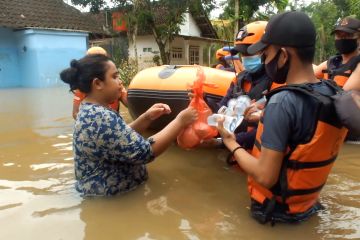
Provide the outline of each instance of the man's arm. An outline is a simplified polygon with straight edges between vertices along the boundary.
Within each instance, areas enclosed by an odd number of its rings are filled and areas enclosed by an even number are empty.
[[[321,79],[325,78],[324,77],[323,69],[324,70],[328,69],[327,68],[327,61],[324,62],[318,65],[315,65],[313,64],[314,75],[315,73],[316,78]]]
[[[243,149],[236,150],[234,154],[235,159],[239,165],[247,174],[251,176],[260,184],[267,188],[271,188],[276,183],[279,176],[281,165],[285,153],[276,151],[263,147],[262,146],[261,151],[260,158],[258,159],[253,156]],[[231,151],[240,146],[234,139],[230,138],[224,138],[223,141],[227,148]]]
[[[356,90],[360,91],[360,64],[358,64],[354,71],[353,71],[351,75],[345,84],[343,88],[346,91],[352,90]]]

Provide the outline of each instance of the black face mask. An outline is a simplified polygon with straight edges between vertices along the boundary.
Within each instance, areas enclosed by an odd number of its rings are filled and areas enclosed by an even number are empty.
[[[357,48],[358,47],[357,43],[357,39],[337,39],[339,40],[335,40],[335,46],[339,53],[342,54],[348,54],[354,52]]]
[[[280,68],[278,70],[278,68],[277,64],[280,56],[281,50],[279,50],[274,58],[267,64],[265,64],[265,68],[267,75],[271,78],[273,82],[280,84],[284,84],[286,81],[290,65],[290,55],[288,55],[289,57],[288,61]]]

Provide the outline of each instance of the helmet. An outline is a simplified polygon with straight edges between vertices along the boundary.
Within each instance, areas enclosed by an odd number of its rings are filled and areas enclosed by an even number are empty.
[[[95,46],[90,48],[89,48],[86,53],[86,55],[90,55],[101,54],[107,56],[107,54],[106,50],[101,47]]]
[[[224,57],[231,54],[229,53],[231,52],[223,50],[223,48],[220,48],[222,49],[218,49],[216,52],[216,55],[215,56],[217,60],[219,60]]]
[[[243,54],[247,54],[247,49],[250,45],[255,43],[259,41],[263,35],[264,34],[267,23],[267,21],[257,21],[248,24],[241,28],[236,37],[235,42],[235,49],[239,52]]]

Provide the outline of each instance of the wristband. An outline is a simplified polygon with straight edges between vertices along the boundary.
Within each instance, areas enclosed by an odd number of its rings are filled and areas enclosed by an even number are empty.
[[[233,158],[235,152],[239,149],[244,148],[241,146],[236,147],[231,153],[230,152],[226,160],[227,164],[231,166],[237,164],[237,161],[234,161]]]
[[[243,147],[241,146],[239,146],[235,148],[231,153],[232,156],[234,156],[235,152],[239,149],[243,149]]]

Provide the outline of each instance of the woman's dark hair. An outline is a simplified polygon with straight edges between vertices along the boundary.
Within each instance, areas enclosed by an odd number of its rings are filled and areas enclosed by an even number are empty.
[[[94,55],[88,55],[78,60],[72,60],[70,64],[70,68],[65,69],[60,73],[60,77],[62,81],[70,85],[70,91],[73,91],[77,89],[84,93],[89,93],[91,90],[91,86],[93,79],[97,78],[103,81],[105,80],[105,74],[107,70],[106,63],[111,59],[101,54],[96,54]]]

